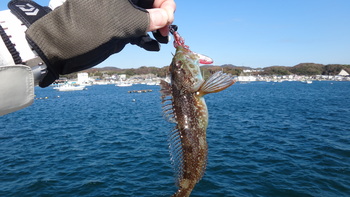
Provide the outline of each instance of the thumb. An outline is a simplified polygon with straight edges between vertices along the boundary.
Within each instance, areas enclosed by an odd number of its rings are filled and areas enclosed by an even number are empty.
[[[150,24],[148,30],[149,31],[154,31],[158,29],[160,29],[168,25],[169,19],[169,17],[165,9],[159,8],[156,8],[152,9],[147,9],[148,13],[149,11],[150,19]]]

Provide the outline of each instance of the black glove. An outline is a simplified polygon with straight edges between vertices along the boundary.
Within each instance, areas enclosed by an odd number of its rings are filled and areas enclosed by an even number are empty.
[[[44,61],[48,68],[48,73],[39,84],[42,87],[46,87],[58,79],[60,74],[68,74],[90,68],[98,64],[113,54],[121,51],[127,43],[135,44],[149,51],[159,51],[160,47],[158,42],[150,38],[146,31],[149,25],[149,13],[144,9],[152,8],[154,0],[67,0],[64,4],[37,20],[29,26],[26,32],[27,39],[30,44]],[[167,39],[158,35],[154,37],[162,43],[166,43]],[[19,1],[32,2],[27,0],[15,0]]]

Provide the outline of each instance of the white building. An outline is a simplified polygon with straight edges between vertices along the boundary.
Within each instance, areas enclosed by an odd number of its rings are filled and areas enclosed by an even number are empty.
[[[89,73],[78,73],[77,76],[78,76],[77,83],[80,84],[86,84],[90,82],[90,80],[88,74]]]
[[[343,68],[338,75],[343,76],[349,76],[349,74],[350,73],[346,72]]]
[[[125,81],[126,79],[126,74],[120,74],[119,77],[119,79]]]
[[[258,79],[254,76],[238,76],[238,81],[248,82],[255,81]]]

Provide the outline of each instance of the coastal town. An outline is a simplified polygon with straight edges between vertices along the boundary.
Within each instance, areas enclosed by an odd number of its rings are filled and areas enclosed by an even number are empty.
[[[237,81],[245,82],[262,81],[271,82],[296,81],[306,82],[315,81],[350,81],[350,76],[348,72],[343,69],[336,75],[297,75],[293,74],[289,75],[252,75],[248,74],[253,72],[256,73],[259,71],[246,70],[243,70],[244,75],[239,76],[237,77]]]
[[[77,73],[77,78],[71,79],[61,78],[54,83],[54,88],[62,91],[83,90],[86,86],[95,85],[105,85],[112,84],[116,86],[123,87],[131,86],[135,84],[154,85],[159,85],[161,80],[170,81],[170,79],[168,76],[164,77],[160,77],[154,74],[145,74],[129,76],[125,74],[113,74],[115,75],[104,74],[97,77],[91,76],[86,72]],[[297,81],[310,84],[314,81],[350,81],[350,74],[343,69],[336,75],[297,75],[293,74],[287,75],[268,75],[258,74],[263,72],[262,70],[246,69],[238,76],[234,76],[237,82],[242,83],[246,83],[258,81],[273,82]]]

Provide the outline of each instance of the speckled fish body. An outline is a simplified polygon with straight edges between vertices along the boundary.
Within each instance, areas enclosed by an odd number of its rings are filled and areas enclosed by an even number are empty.
[[[208,123],[208,110],[203,95],[210,93],[218,92],[232,85],[234,81],[230,75],[219,72],[212,75],[209,79],[205,81],[202,76],[199,66],[201,60],[201,56],[189,50],[184,44],[176,45],[176,53],[169,68],[171,79],[170,83],[163,81],[161,83],[161,89],[164,114],[167,120],[176,124],[175,128],[169,133],[169,145],[172,161],[176,172],[178,191],[172,196],[189,196],[197,183],[203,176],[206,166],[208,154],[208,147],[206,139],[206,131]],[[175,37],[175,41],[179,38]]]

